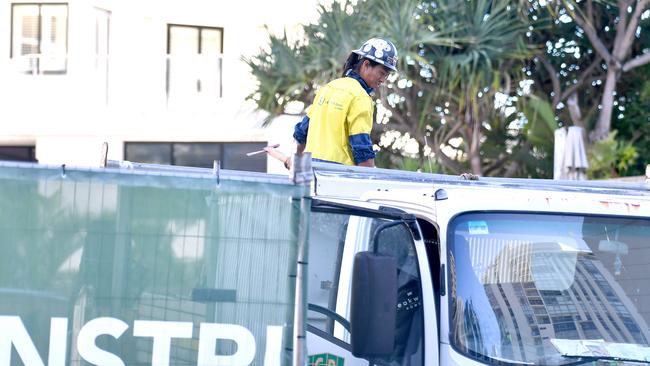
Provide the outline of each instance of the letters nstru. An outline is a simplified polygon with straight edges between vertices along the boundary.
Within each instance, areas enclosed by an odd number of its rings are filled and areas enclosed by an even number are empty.
[[[249,365],[256,356],[256,342],[252,333],[243,326],[233,324],[211,323],[199,323],[199,342],[197,354],[197,365]],[[116,355],[99,348],[95,345],[96,338],[102,335],[109,335],[116,339],[120,338],[129,328],[128,324],[119,319],[108,317],[100,317],[87,322],[79,331],[75,346],[80,358],[97,365],[124,365],[123,361]],[[169,365],[170,359],[171,342],[173,338],[193,338],[193,322],[134,320],[132,332],[134,337],[150,337],[153,343],[151,365]],[[12,345],[25,365],[46,366],[28,332],[19,316],[0,316],[0,358],[0,364],[5,365],[11,364],[11,355]],[[47,366],[65,366],[68,343],[68,318],[52,317],[50,324],[50,333]],[[267,343],[265,353],[265,364],[279,364],[280,344],[272,340],[282,339],[282,326],[267,326]],[[228,355],[215,355],[216,340],[228,340],[236,343],[236,353]]]

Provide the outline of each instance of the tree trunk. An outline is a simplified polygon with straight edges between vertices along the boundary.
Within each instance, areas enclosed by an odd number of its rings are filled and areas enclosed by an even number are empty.
[[[444,152],[440,149],[439,145],[435,145],[433,148],[436,159],[437,162],[442,166],[453,173],[458,174],[462,173],[464,169],[460,164],[451,158],[444,154]]]
[[[480,153],[480,124],[474,115],[473,110],[474,105],[469,97],[466,100],[464,120],[467,131],[466,138],[468,139],[467,143],[468,147],[467,151],[471,172],[476,175],[482,175],[482,167]]]
[[[479,149],[471,149],[470,154],[470,166],[473,174],[478,175],[482,175],[481,159]]]
[[[424,152],[425,146],[422,142],[421,144],[418,140],[418,146],[419,144],[418,151],[418,166],[422,171],[426,171],[425,165],[425,161]]]
[[[611,120],[613,112],[615,94],[616,90],[616,86],[618,79],[618,70],[611,64],[608,68],[601,103],[601,109],[597,123],[594,129],[590,134],[590,141],[593,142],[604,140],[609,135],[611,128]]]
[[[520,167],[520,160],[513,159],[507,167],[504,173],[503,174],[504,177],[513,177],[518,174],[518,171]],[[530,153],[530,149],[531,143],[528,139],[523,143],[522,150],[523,152]]]

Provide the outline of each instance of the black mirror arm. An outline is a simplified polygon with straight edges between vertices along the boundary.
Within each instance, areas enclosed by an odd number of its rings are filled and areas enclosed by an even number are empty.
[[[337,313],[325,307],[311,303],[308,303],[308,310],[314,311],[316,312],[332,318],[343,326],[346,331],[350,332],[350,322],[346,319]]]

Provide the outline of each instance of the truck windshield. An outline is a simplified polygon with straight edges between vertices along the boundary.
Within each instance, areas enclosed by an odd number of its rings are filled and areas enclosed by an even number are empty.
[[[638,361],[650,360],[650,219],[547,214],[472,213],[458,216],[450,223],[448,262],[450,277],[450,342],[456,350],[474,359],[494,364],[520,364],[553,365],[574,364],[581,356],[584,362],[601,357],[620,360],[622,355]]]

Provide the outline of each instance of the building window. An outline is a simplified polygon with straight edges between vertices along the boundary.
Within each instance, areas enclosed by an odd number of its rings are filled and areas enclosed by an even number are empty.
[[[223,43],[223,29],[219,28],[169,24],[167,30],[167,94],[168,100],[183,101],[200,97],[213,100],[222,96],[222,65]]]
[[[267,145],[266,142],[222,142],[218,143],[198,142],[126,142],[124,150],[125,160],[134,162],[175,165],[208,168],[212,168],[215,160],[220,161],[221,167],[225,169],[261,172],[267,172],[267,159],[266,154],[259,154],[251,156],[246,156],[247,152],[260,150]]]
[[[12,4],[12,24],[11,47],[11,57],[18,71],[30,74],[65,74],[67,70],[68,4],[48,3],[46,4]]]
[[[0,146],[0,160],[12,161],[33,162],[37,162],[35,154],[35,146]]]

